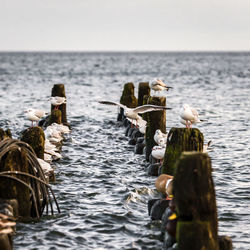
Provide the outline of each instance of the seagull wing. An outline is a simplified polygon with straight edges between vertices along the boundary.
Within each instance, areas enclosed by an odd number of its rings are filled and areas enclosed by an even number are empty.
[[[127,108],[126,106],[122,104],[117,102],[105,101],[99,101],[100,104],[113,105],[118,106],[124,109],[128,109]]]
[[[156,81],[154,85],[156,85],[154,86],[159,85],[167,89],[172,88],[172,87],[166,85],[162,80],[158,80],[157,83]]]
[[[144,113],[154,111],[158,111],[163,110],[170,109],[172,108],[168,108],[164,106],[150,105],[145,105],[137,107],[134,110],[134,112],[139,113]]]
[[[35,110],[34,112],[35,116],[39,117],[40,118],[44,116],[45,116],[45,112],[42,110]]]
[[[191,108],[191,111],[194,116],[198,117],[199,115],[197,110],[193,108]]]

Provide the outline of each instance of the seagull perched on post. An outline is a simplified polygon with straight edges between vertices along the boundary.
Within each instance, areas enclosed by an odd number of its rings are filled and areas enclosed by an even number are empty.
[[[108,101],[99,101],[100,104],[114,105],[119,106],[119,107],[124,109],[124,115],[129,118],[136,121],[136,122],[142,119],[141,118],[139,115],[140,114],[148,112],[165,110],[170,109],[172,109],[164,106],[150,105],[151,104],[135,107],[137,108],[129,108],[124,105],[120,103]]]
[[[168,134],[168,131],[166,134],[162,133],[160,129],[157,129],[155,132],[154,136],[154,140],[158,145],[162,146],[166,146]]]
[[[51,104],[54,105],[56,110],[60,107],[59,106],[66,103],[66,99],[65,97],[53,96],[51,97],[50,98]]]
[[[24,112],[28,114],[26,116],[32,123],[32,127],[33,125],[34,120],[37,124],[39,120],[46,115],[45,111],[37,109],[31,109],[33,108],[27,110]]]
[[[194,124],[204,121],[199,119],[199,115],[197,110],[191,107],[187,104],[184,104],[180,111],[180,122],[185,125],[186,125],[186,128],[191,128],[193,123]]]
[[[171,88],[173,87],[171,87],[166,85],[162,80],[158,79],[153,79],[150,84],[150,88],[156,92],[164,90],[168,90],[167,91]]]

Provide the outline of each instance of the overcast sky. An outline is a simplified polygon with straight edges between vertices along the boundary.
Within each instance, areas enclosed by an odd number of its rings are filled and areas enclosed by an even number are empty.
[[[36,50],[85,51],[136,51],[148,51],[209,50],[250,50],[250,0],[0,0],[0,51],[13,50],[32,51]]]

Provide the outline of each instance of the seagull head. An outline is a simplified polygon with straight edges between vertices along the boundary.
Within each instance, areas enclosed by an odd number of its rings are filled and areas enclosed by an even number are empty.
[[[34,109],[30,108],[31,109],[28,109],[23,112],[28,113],[34,112]]]
[[[191,107],[187,104],[183,104],[183,109],[185,110],[190,108]]]

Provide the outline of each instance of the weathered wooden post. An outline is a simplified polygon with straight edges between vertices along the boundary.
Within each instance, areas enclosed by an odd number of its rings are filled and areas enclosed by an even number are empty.
[[[215,193],[212,175],[212,170],[210,157],[206,153],[192,152],[183,152],[176,164],[176,171],[174,177],[173,189],[178,217],[177,230],[177,234],[176,236],[178,245],[178,249],[185,250],[199,250],[203,249],[210,250],[219,250],[218,239],[218,228],[217,213]]]
[[[219,245],[219,249],[222,250],[232,250],[233,248],[232,239],[230,237],[226,236],[220,236],[218,237]]]
[[[146,160],[149,161],[149,157],[153,147],[154,145],[155,147],[156,143],[154,140],[154,135],[156,130],[159,129],[164,133],[166,133],[166,111],[164,110],[165,111],[160,111],[148,112],[147,115],[147,119],[146,138]],[[164,97],[150,97],[149,95],[148,99],[147,104],[149,104],[161,106],[166,106],[166,98]]]
[[[121,98],[120,99],[120,103],[130,108],[135,108],[137,105],[137,100],[134,94],[134,84],[131,82],[124,84],[124,87]],[[121,108],[117,118],[118,121],[122,121],[123,119],[123,114],[124,110]]]
[[[57,109],[59,110],[52,110],[51,113],[49,121],[49,124],[58,123],[56,124],[61,124],[62,122],[62,114],[61,110]]]
[[[44,152],[45,136],[43,130],[39,127],[32,127],[23,131],[21,138],[21,141],[23,141],[29,144],[33,149],[36,154],[37,157],[41,159],[44,159]]]
[[[51,97],[52,96],[54,96],[65,97],[66,99],[65,90],[64,84],[55,84],[52,89]],[[61,120],[63,124],[68,125],[67,121],[66,108],[66,103],[65,103],[61,105],[60,105],[58,109],[61,111]],[[51,104],[51,114],[53,110],[54,110],[55,106]]]
[[[138,106],[142,106],[143,104],[143,99],[145,95],[148,96],[150,95],[150,91],[149,82],[141,82],[139,83],[138,92]]]
[[[187,151],[195,151],[202,152],[203,150],[204,138],[202,133],[196,128],[172,128],[169,132],[168,134],[167,145],[163,163],[162,168],[162,174],[166,174],[173,175],[176,161],[180,156],[182,152]]]
[[[23,217],[29,217],[31,213],[31,207],[30,192],[29,188],[18,182],[0,175],[0,198],[5,199],[17,199],[18,203],[18,214]],[[14,148],[9,150],[5,155],[5,156],[0,158],[0,173],[6,171],[18,171],[28,173],[28,161],[25,153],[22,148]],[[29,177],[24,176],[20,176],[19,179],[25,183],[29,183]]]
[[[143,98],[143,105],[144,105],[148,104],[148,100],[150,96],[151,95],[144,95]],[[148,113],[143,113],[142,116],[143,119],[148,122]]]

